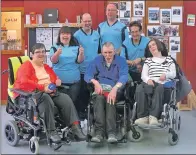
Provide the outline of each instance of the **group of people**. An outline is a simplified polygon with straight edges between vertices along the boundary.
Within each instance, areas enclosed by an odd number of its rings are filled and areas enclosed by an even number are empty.
[[[51,140],[55,142],[60,141],[60,137],[55,129],[54,112],[54,105],[59,108],[66,126],[72,126],[73,133],[78,140],[85,140],[85,136],[81,131],[78,113],[84,113],[87,107],[90,95],[86,84],[91,83],[94,85],[93,102],[95,126],[95,134],[91,140],[95,142],[101,142],[106,134],[108,135],[108,142],[117,142],[116,133],[116,110],[115,103],[123,98],[121,93],[126,83],[131,79],[134,81],[144,81],[136,88],[136,102],[138,103],[137,114],[137,119],[134,123],[144,123],[157,124],[160,113],[162,109],[163,89],[163,84],[176,76],[175,66],[171,58],[163,54],[164,48],[160,41],[141,36],[142,31],[142,27],[140,23],[135,21],[130,23],[129,28],[131,36],[130,39],[126,26],[117,20],[117,8],[115,4],[108,3],[106,10],[107,21],[100,23],[98,27],[97,31],[92,29],[92,19],[90,14],[86,13],[82,15],[82,28],[72,34],[70,27],[62,27],[59,32],[56,44],[51,47],[50,54],[51,61],[53,65],[52,68],[44,63],[46,51],[44,45],[40,43],[36,43],[32,49],[32,59],[22,64],[17,73],[14,88],[20,89],[31,92],[37,90],[45,92],[37,102],[40,116],[44,119]],[[144,85],[149,85],[155,87],[155,83],[156,85],[152,101],[153,108],[150,109],[145,102],[145,98]],[[47,87],[51,82],[61,87],[57,96]],[[15,94],[16,101],[20,99],[19,95]],[[145,50],[150,52],[145,54]],[[147,54],[149,58],[145,58]]]

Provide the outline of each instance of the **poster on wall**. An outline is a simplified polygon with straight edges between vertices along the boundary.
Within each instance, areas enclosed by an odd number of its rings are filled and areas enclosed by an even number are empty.
[[[52,39],[53,45],[56,44],[58,35],[60,28],[53,28],[53,41]]]
[[[159,23],[160,21],[160,17],[159,19],[160,15],[160,11],[159,13],[160,10],[159,7],[149,7],[148,10],[148,23]]]
[[[171,24],[171,9],[160,9],[160,24]]]
[[[120,17],[121,18],[130,18],[131,14],[131,2],[124,1],[120,1],[119,5]]]
[[[139,17],[144,17],[145,13],[145,1],[134,1],[133,4],[133,10],[134,16]]]
[[[175,52],[180,52],[180,37],[170,37],[169,40],[169,49],[170,53],[175,53],[173,52],[177,53]]]
[[[36,28],[36,42],[39,43],[43,43],[45,45],[46,49],[46,50],[50,50],[50,49],[52,45],[52,28]]]
[[[147,28],[147,36],[179,36],[179,25],[148,25]]]
[[[187,26],[195,26],[195,15],[193,14],[188,14],[187,19]]]
[[[172,15],[172,22],[178,23],[182,23],[182,7],[180,7],[174,6],[176,7],[172,7],[172,13],[171,11]]]
[[[142,26],[143,24],[143,18],[141,17],[131,17],[131,23],[133,21],[137,21],[141,23]]]

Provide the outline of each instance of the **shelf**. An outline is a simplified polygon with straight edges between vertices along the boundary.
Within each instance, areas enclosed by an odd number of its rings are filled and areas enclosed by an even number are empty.
[[[64,26],[75,27],[79,27],[77,28],[81,27],[81,24],[79,23],[71,23],[67,24],[65,23],[51,23],[49,24],[25,24],[24,27],[26,28],[30,28],[45,27],[60,27]]]

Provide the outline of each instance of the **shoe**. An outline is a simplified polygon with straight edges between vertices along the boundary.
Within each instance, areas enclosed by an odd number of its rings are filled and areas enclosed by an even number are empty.
[[[117,140],[115,135],[113,134],[109,134],[108,138],[107,142],[108,140],[108,143],[115,143],[119,140]]]
[[[99,143],[103,140],[103,136],[102,136],[98,134],[96,136],[92,137],[91,142]]]
[[[158,125],[159,123],[158,124],[158,119],[155,117],[151,115],[149,117],[149,124],[152,125]]]
[[[147,115],[146,117],[140,118],[136,120],[135,119],[135,124],[139,124],[138,125],[140,124],[141,125],[150,123],[149,122],[149,117]]]
[[[77,141],[82,141],[86,140],[86,137],[82,131],[79,125],[72,125],[72,132],[74,136]]]
[[[56,130],[52,131],[49,133],[49,139],[53,140],[52,141],[52,142],[57,143],[61,142],[61,138],[58,134]]]

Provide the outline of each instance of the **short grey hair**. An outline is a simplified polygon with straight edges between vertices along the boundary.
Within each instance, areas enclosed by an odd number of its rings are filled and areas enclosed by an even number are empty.
[[[40,49],[45,49],[46,51],[45,45],[41,43],[36,43],[32,48],[31,53],[34,54],[35,50]]]
[[[103,47],[108,47],[112,46],[114,49],[114,46],[112,42],[105,42],[103,45]]]

